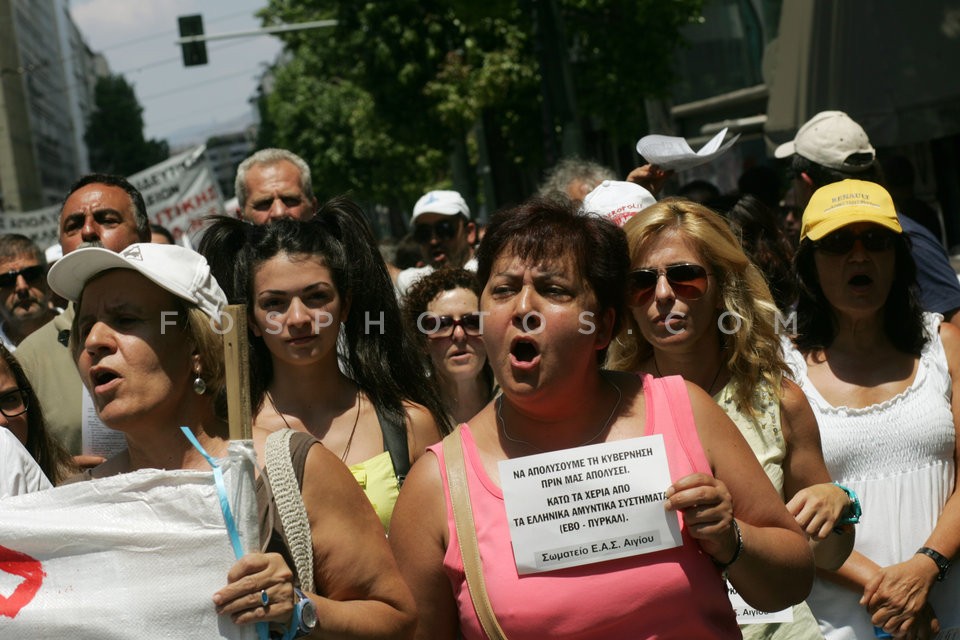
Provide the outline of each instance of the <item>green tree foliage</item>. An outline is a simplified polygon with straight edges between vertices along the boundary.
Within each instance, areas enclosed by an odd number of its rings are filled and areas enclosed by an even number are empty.
[[[144,138],[143,110],[136,97],[133,88],[121,74],[99,77],[95,89],[95,107],[88,124],[85,139],[88,148],[91,167],[94,171],[129,176],[168,158],[169,150],[167,142]]]
[[[525,197],[533,190],[545,165],[556,160],[549,151],[571,120],[608,131],[617,142],[631,144],[644,132],[643,97],[665,93],[670,84],[673,52],[679,41],[678,29],[698,13],[703,0],[485,0],[392,0],[386,3],[345,0],[271,0],[260,15],[266,25],[332,18],[339,20],[336,28],[285,33],[285,56],[274,68],[274,90],[261,100],[261,146],[282,146],[301,154],[313,168],[316,192],[326,195],[352,191],[360,198],[407,210],[425,189],[448,186],[457,168],[450,165],[452,157],[469,162],[468,172],[476,176],[481,159],[488,158],[500,203]],[[566,56],[569,92],[557,96],[558,58]],[[551,102],[573,95],[564,108],[551,108]]]

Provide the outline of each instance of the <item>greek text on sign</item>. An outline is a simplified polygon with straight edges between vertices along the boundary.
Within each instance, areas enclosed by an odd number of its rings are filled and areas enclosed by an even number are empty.
[[[764,612],[757,609],[748,604],[729,582],[725,582],[732,607],[737,617],[737,621],[738,625],[753,624],[782,623],[792,623],[794,619],[792,606],[780,611],[772,612]]]
[[[537,573],[659,551],[680,546],[682,542],[677,514],[664,510],[665,491],[671,482],[662,434],[658,434],[500,461],[499,472],[518,574]]]

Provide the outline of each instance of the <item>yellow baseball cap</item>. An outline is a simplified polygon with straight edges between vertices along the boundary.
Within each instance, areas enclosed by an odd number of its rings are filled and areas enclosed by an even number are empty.
[[[902,233],[895,206],[889,193],[877,183],[848,179],[821,187],[813,194],[802,216],[800,239],[809,238],[816,241],[843,227],[860,222],[877,224],[897,233]]]

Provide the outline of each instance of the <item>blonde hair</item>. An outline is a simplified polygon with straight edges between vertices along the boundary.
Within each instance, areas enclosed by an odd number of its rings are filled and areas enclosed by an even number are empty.
[[[721,336],[727,358],[725,363],[731,375],[735,403],[740,411],[753,416],[753,397],[756,385],[765,379],[780,397],[782,378],[790,373],[783,359],[775,325],[779,312],[761,272],[751,263],[723,218],[702,205],[683,199],[664,199],[629,221],[624,227],[628,239],[631,263],[638,263],[650,242],[665,233],[675,233],[691,243],[702,257],[718,284],[722,308],[740,319],[738,331]],[[617,338],[611,343],[607,363],[609,369],[636,371],[642,362],[653,355],[653,348],[645,339],[632,313],[627,313]]]

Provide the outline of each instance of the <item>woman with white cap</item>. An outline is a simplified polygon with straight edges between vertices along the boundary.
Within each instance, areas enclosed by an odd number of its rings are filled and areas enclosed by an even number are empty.
[[[960,637],[960,576],[948,573],[951,558],[960,550],[960,498],[956,492],[956,467],[959,456],[957,429],[960,419],[960,333],[937,314],[922,313],[915,294],[915,268],[890,195],[876,183],[847,179],[817,189],[804,211],[795,266],[798,278],[797,333],[786,357],[818,420],[825,462],[832,477],[858,493],[864,511],[853,553],[838,571],[817,581],[808,600],[827,638],[871,638],[889,632],[895,637],[929,638],[943,628],[945,637]]]
[[[78,249],[64,257],[49,273],[50,285],[77,306],[70,346],[84,384],[88,388],[104,424],[125,434],[127,449],[86,474],[94,479],[149,468],[172,469],[208,469],[207,462],[178,429],[185,424],[209,455],[223,456],[229,442],[224,410],[224,370],[221,333],[216,329],[227,300],[202,256],[181,246],[133,243],[120,254],[101,248]],[[312,593],[301,592],[285,542],[271,527],[262,530],[264,552],[246,554],[229,570],[227,585],[212,596],[218,612],[241,624],[269,621],[276,628],[291,628],[284,636],[383,638],[407,637],[412,631],[413,605],[393,560],[376,517],[353,478],[337,458],[322,446],[310,446],[304,464],[304,477],[323,477],[323,482],[305,482],[302,496],[309,521],[332,523],[312,530],[315,587]],[[260,477],[257,488],[258,502],[271,502]]]

